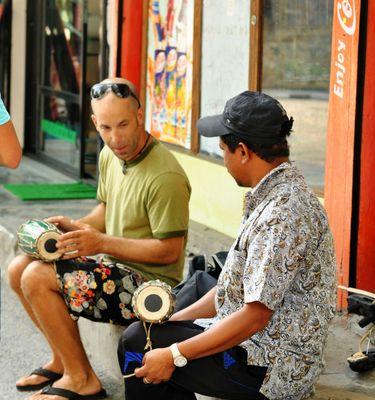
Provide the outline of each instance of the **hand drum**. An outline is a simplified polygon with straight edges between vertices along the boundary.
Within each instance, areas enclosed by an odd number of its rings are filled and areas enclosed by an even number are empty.
[[[48,222],[35,219],[30,219],[19,227],[17,234],[19,247],[27,254],[35,258],[48,262],[57,260],[62,256],[58,252],[56,246],[57,241],[62,232],[58,230],[56,226]]]
[[[168,320],[174,311],[175,303],[175,297],[170,286],[159,280],[152,280],[143,284],[137,288],[133,295],[132,302],[132,306],[135,313],[138,318],[143,321],[153,323],[162,323]]]

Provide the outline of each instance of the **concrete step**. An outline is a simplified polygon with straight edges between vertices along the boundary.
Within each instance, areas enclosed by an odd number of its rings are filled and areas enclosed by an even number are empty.
[[[316,394],[310,398],[313,400],[374,400],[375,396],[375,393],[369,394],[364,394],[359,391],[355,391],[342,389],[338,389],[331,386],[327,387],[320,385],[318,385],[316,389]]]

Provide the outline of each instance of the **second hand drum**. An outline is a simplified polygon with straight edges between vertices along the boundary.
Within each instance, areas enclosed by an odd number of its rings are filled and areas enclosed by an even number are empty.
[[[32,257],[42,260],[46,262],[50,262],[58,260],[62,255],[56,247],[57,240],[62,233],[55,225],[42,220],[30,219],[20,226],[17,232],[19,248]]]
[[[154,280],[146,282],[137,288],[133,295],[132,301],[132,305],[134,312],[139,319],[145,322],[154,323],[162,323],[168,320],[174,311],[175,303],[175,297],[169,285],[159,280]]]

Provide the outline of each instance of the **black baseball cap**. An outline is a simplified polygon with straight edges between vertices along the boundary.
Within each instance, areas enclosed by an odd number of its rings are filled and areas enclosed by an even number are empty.
[[[293,118],[289,119],[285,110],[277,100],[270,96],[264,93],[251,91],[245,91],[227,101],[223,113],[218,115],[210,116],[199,119],[197,125],[198,131],[200,135],[208,137],[215,137],[229,134],[233,134],[241,139],[252,143],[261,144],[275,144],[280,142],[285,139],[285,134],[281,135],[281,128],[284,123],[289,122],[289,131],[293,124]]]

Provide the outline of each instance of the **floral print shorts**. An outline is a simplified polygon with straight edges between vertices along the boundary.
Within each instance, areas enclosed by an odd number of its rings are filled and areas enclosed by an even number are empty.
[[[94,321],[105,322],[121,325],[127,325],[132,322],[136,318],[131,305],[132,296],[136,288],[146,281],[140,274],[130,269],[122,264],[105,262],[88,258],[82,258],[75,260],[62,260],[55,263],[58,285],[66,303],[71,317],[76,321],[80,316]]]

